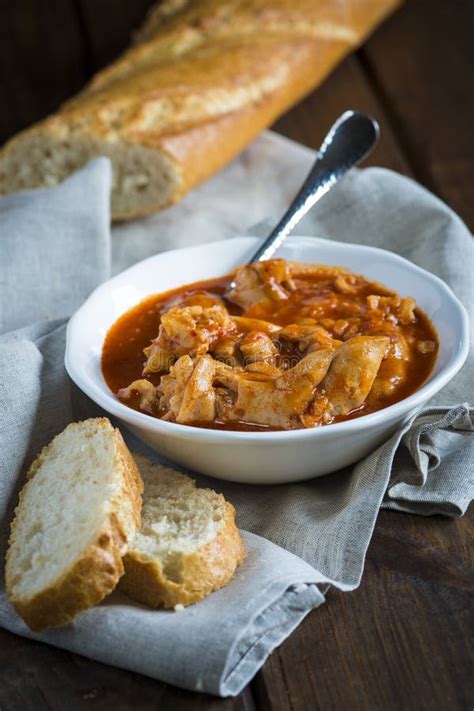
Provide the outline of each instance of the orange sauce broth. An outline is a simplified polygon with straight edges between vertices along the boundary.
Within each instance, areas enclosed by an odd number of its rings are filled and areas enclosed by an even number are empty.
[[[388,335],[379,332],[371,321],[366,302],[367,295],[395,296],[395,294],[379,284],[365,280],[356,294],[334,293],[331,280],[311,275],[298,280],[297,288],[287,300],[269,304],[256,304],[245,311],[226,299],[224,295],[233,275],[229,275],[183,286],[164,293],[152,295],[125,313],[115,322],[107,333],[102,352],[102,370],[106,383],[113,393],[128,386],[132,381],[143,378],[142,372],[146,358],[142,350],[157,337],[162,313],[179,304],[183,298],[199,291],[206,291],[221,298],[229,313],[267,320],[281,326],[292,324],[303,316],[311,314],[322,320],[328,317],[334,321],[356,317],[360,319],[360,325],[356,335]],[[435,364],[438,350],[438,338],[434,327],[428,317],[416,307],[414,322],[399,327],[408,341],[434,341],[436,348],[428,353],[418,353],[411,360],[407,375],[397,388],[395,393],[377,407],[366,403],[356,410],[343,417],[338,417],[335,421],[352,419],[380,409],[403,399],[417,390],[428,377]],[[230,423],[215,422],[199,425],[216,429],[225,429],[251,431],[268,431],[276,428],[244,422]],[[152,373],[144,377],[155,385],[159,384],[162,373]],[[132,399],[126,404],[139,411],[139,402]],[[334,338],[341,338],[323,323],[323,325]],[[390,377],[390,372],[384,372],[384,377]]]

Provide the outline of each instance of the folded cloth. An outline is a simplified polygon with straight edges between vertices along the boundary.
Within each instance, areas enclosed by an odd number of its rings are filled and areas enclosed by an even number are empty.
[[[187,688],[226,696],[238,693],[259,669],[272,649],[281,642],[310,610],[324,602],[319,588],[331,583],[344,590],[354,589],[360,582],[366,553],[380,505],[423,514],[462,515],[472,498],[473,412],[463,402],[472,386],[472,360],[437,398],[437,407],[418,414],[378,450],[354,467],[320,479],[279,487],[247,486],[195,476],[200,483],[222,491],[237,507],[239,525],[251,533],[244,534],[249,556],[230,584],[197,605],[179,613],[148,611],[116,593],[65,628],[33,636],[14,612],[2,592],[0,599],[0,625],[13,631]],[[112,251],[114,272],[166,248],[230,237],[243,232],[263,234],[287,204],[312,161],[312,152],[267,132],[223,172],[184,199],[182,203],[154,217],[114,228]],[[471,247],[469,232],[449,208],[413,182],[383,169],[353,171],[306,219],[299,233],[389,247],[441,275],[472,310],[472,295],[466,255]],[[5,546],[7,531],[23,469],[41,446],[72,419],[98,414],[96,407],[74,389],[72,401],[62,363],[65,329],[61,322],[34,325],[0,339],[0,371],[6,375],[0,385],[0,410],[9,414],[0,425],[0,446],[6,455],[0,486],[1,543]],[[74,241],[68,243],[69,259],[65,259],[63,283],[82,282]],[[50,251],[61,250],[61,222],[56,219],[49,236]],[[72,224],[85,206],[95,203],[83,198],[83,204],[73,200],[67,220]],[[159,461],[159,457],[125,432],[129,446]],[[104,229],[90,248],[90,264],[94,264],[94,249],[101,251],[108,238]],[[85,169],[96,175],[109,170],[98,160]],[[8,242],[8,264],[23,258]],[[92,174],[83,171],[70,180],[84,181],[83,192]],[[42,248],[31,229],[29,253]],[[9,198],[0,198],[0,214],[9,211]],[[64,186],[41,192],[45,201]],[[0,237],[0,262],[4,265],[5,248]],[[15,325],[15,303],[9,321]],[[82,299],[93,285],[85,285]],[[97,283],[105,276],[97,271]]]
[[[462,516],[471,502],[474,486],[474,474],[473,445],[474,429],[473,412],[465,404],[448,410],[444,408],[436,408],[426,409],[409,423],[380,450],[390,453],[399,445],[392,467],[392,476],[384,501],[383,507],[416,514],[427,515],[439,514],[449,516]],[[378,464],[377,459],[373,457],[367,460],[375,468]]]
[[[319,576],[307,563],[281,548],[250,533],[243,533],[248,557],[230,584],[206,598],[198,604],[179,611],[155,611],[131,602],[119,592],[115,592],[101,605],[88,611],[69,625],[37,635],[32,633],[21,619],[13,613],[5,593],[0,594],[0,624],[17,634],[46,642],[116,666],[139,672],[184,688],[227,696],[238,694],[265,661],[269,653],[287,637],[311,609],[321,604],[324,599],[316,584]],[[308,582],[296,584],[298,580]]]
[[[230,585],[199,604],[179,613],[150,611],[116,592],[102,605],[86,613],[66,627],[37,635],[31,633],[7,600],[3,578],[0,587],[0,626],[18,634],[41,640],[123,668],[134,670],[182,687],[224,695],[237,694],[247,684],[269,655],[291,632],[309,611],[325,601],[316,584],[324,581],[312,567],[288,551],[251,533],[244,534],[248,556]],[[5,307],[3,325],[20,326],[48,315],[58,316],[78,307],[94,287],[107,278],[110,250],[109,207],[110,163],[100,158],[54,189],[0,198],[0,264],[7,265],[28,288],[15,293],[13,280],[4,268],[0,287],[0,298]],[[45,444],[75,418],[101,414],[85,397],[71,398],[71,388],[64,366],[66,327],[64,319],[35,323],[0,336],[0,448],[2,452],[0,480],[0,551],[2,562],[6,551],[10,523],[27,467]],[[23,262],[26,253],[33,268],[30,280]],[[41,229],[37,225],[30,204],[34,203]],[[67,200],[69,209],[57,209]]]
[[[0,334],[37,322],[70,316],[97,285],[110,275],[110,219],[109,200],[111,184],[111,166],[107,159],[99,159],[52,190],[30,190],[17,193],[0,200],[0,249],[2,272],[0,295]]]

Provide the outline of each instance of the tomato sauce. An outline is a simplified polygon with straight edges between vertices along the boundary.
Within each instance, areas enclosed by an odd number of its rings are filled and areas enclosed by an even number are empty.
[[[343,342],[356,336],[388,336],[393,357],[383,359],[378,375],[377,397],[370,395],[361,407],[334,420],[339,421],[354,418],[385,407],[406,397],[418,389],[428,377],[435,364],[438,350],[438,340],[436,332],[428,317],[417,307],[412,310],[411,318],[400,319],[390,302],[397,295],[380,285],[353,274],[352,283],[341,282],[339,289],[333,274],[323,273],[303,276],[295,278],[295,288],[286,300],[257,302],[245,310],[226,298],[226,290],[232,279],[232,275],[189,284],[165,293],[150,296],[119,318],[107,333],[102,352],[102,371],[108,386],[114,394],[136,380],[145,378],[155,386],[159,385],[163,372],[154,372],[142,375],[146,357],[143,351],[158,335],[162,313],[180,304],[193,294],[204,292],[217,296],[232,316],[243,316],[268,321],[279,326],[314,323],[323,327],[331,337]],[[216,420],[213,424],[203,423],[199,426],[239,430],[265,430],[278,428],[243,422],[224,423]],[[297,343],[280,344],[280,359],[289,358],[293,363],[302,357]],[[125,404],[140,410],[140,399],[131,399]],[[401,348],[403,352],[399,359],[396,354]]]

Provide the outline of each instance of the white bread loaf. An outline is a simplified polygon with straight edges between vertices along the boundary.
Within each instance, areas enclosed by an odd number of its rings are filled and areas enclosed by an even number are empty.
[[[141,494],[143,486],[138,470],[120,434],[105,417],[71,424],[44,449],[30,467],[13,520],[6,562],[6,582],[8,595],[15,608],[32,630],[36,631],[68,623],[82,611],[98,603],[114,589],[123,571],[122,557],[140,524]]]
[[[152,213],[179,200],[185,193],[230,161],[264,128],[320,83],[343,56],[362,42],[375,25],[399,4],[397,0],[198,0],[165,0],[153,10],[138,37],[139,42],[111,65],[97,74],[79,95],[65,104],[57,113],[10,140],[0,152],[0,195],[23,189],[52,186],[99,154],[111,157],[113,165],[112,218],[125,219]]]
[[[235,524],[235,509],[221,495],[209,489],[198,488],[192,479],[169,468],[153,464],[144,458],[135,456],[145,485],[144,489],[141,527],[124,557],[125,573],[118,586],[132,598],[149,606],[171,608],[177,605],[189,605],[201,599],[214,590],[223,587],[230,579],[245,556],[244,546],[239,532]]]

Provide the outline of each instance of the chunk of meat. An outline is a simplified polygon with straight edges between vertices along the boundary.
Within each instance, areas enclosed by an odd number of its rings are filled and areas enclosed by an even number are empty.
[[[143,373],[158,372],[169,369],[172,363],[176,358],[186,354],[192,357],[206,354],[213,343],[225,336],[236,331],[236,326],[223,304],[215,304],[212,306],[204,308],[198,305],[172,308],[162,315],[158,337],[144,351],[147,358]]]
[[[309,389],[313,390],[322,380],[327,372],[335,352],[331,348],[327,348],[312,352],[304,357],[292,368],[286,371],[276,382],[276,386],[279,390],[288,392],[290,399],[295,394],[299,397],[301,396],[294,391],[306,389],[306,394],[309,394]]]
[[[368,396],[378,372],[390,340],[386,337],[373,337],[357,336],[343,343],[336,351],[328,372],[322,381],[319,390],[320,397],[316,398],[311,409],[316,421],[327,422],[340,415],[346,415],[363,404]]]
[[[270,259],[258,263],[256,267],[259,271],[260,276],[265,286],[266,294],[275,301],[286,300],[288,296],[294,289],[294,284],[292,279],[290,266],[286,260],[280,259]]]
[[[414,298],[411,297],[401,298],[401,302],[398,308],[399,320],[402,324],[406,325],[412,323],[416,320],[415,310],[416,306],[416,302]]]
[[[270,335],[278,333],[281,329],[281,327],[269,321],[266,321],[262,319],[252,318],[240,316],[232,316],[232,319],[236,325],[239,331],[244,332],[254,331],[257,330]]]
[[[342,342],[332,338],[329,332],[321,326],[315,325],[304,325],[292,324],[281,329],[277,336],[279,340],[288,341],[292,343],[298,343],[298,350],[311,352],[320,348],[337,348]]]
[[[163,419],[171,420],[175,421],[180,409],[186,384],[194,369],[194,364],[191,358],[185,355],[180,357],[175,364],[171,366],[168,374],[161,377],[157,392],[160,398],[159,404],[161,410],[165,412]]]
[[[166,412],[166,419],[175,421],[182,424],[213,422],[215,418],[215,394],[213,386],[216,362],[208,355],[198,357],[194,364],[190,356],[182,356],[171,368],[169,374],[162,377],[158,390],[161,396],[160,405]]]
[[[222,416],[229,421],[241,421],[289,429],[301,426],[301,416],[313,398],[315,388],[324,377],[330,364],[333,354],[331,349],[322,349],[306,356],[294,367],[278,377],[263,381],[253,379],[246,374],[225,371],[218,376],[221,382],[236,393],[235,401],[230,405],[222,407]]]
[[[334,281],[334,288],[336,292],[347,294],[356,294],[358,289],[357,284],[357,279],[356,275],[350,274],[338,274]]]
[[[272,364],[265,361],[256,361],[245,366],[245,371],[253,374],[252,377],[261,379],[266,380],[276,378],[280,376],[282,372],[279,368]]]
[[[365,335],[388,336],[389,344],[367,400],[367,404],[379,408],[383,406],[380,401],[385,400],[393,395],[397,390],[402,382],[409,377],[409,371],[412,361],[412,355],[410,345],[402,330],[393,319],[389,318],[365,322],[362,327]]]
[[[242,368],[238,367],[231,367],[225,363],[217,362],[215,364],[215,378],[214,382],[215,386],[225,388],[233,392],[237,391],[238,384],[240,377],[244,376],[246,371]]]
[[[392,396],[405,376],[409,366],[408,362],[388,356],[382,362],[367,399],[368,404],[381,407],[381,401],[386,400]]]
[[[204,290],[194,292],[185,296],[179,306],[201,306],[203,309],[212,307],[213,306],[223,306],[221,299],[216,295]]]
[[[233,335],[226,336],[218,340],[212,347],[211,352],[214,358],[232,367],[240,366],[241,354],[239,348],[241,338],[240,334],[231,334]]]
[[[234,279],[235,286],[227,292],[226,296],[231,301],[246,309],[255,304],[264,301],[277,301],[286,300],[294,287],[288,262],[281,259],[273,259],[244,266],[237,270]]]
[[[410,347],[402,333],[391,324],[389,325],[393,327],[394,332],[389,335],[389,344],[367,400],[368,404],[381,406],[380,401],[391,397],[400,384],[407,376],[411,361]]]
[[[176,417],[176,422],[185,424],[213,422],[215,418],[215,394],[213,386],[215,362],[208,354],[197,358],[193,371],[185,386],[181,404],[179,411]]]
[[[381,318],[394,320],[395,323],[400,322],[403,326],[414,322],[416,318],[415,312],[416,304],[415,299],[408,297],[404,298],[397,296],[368,295],[367,300],[367,304],[370,312],[379,312]]]
[[[273,345],[271,339],[267,336],[277,334],[282,328],[265,320],[233,316],[232,319],[236,326],[237,331],[218,340],[210,349],[213,356],[219,360],[233,367],[241,366],[243,356],[247,365],[249,364],[249,356],[255,355],[255,349],[252,355],[250,350],[259,348],[262,350],[266,347],[266,352],[262,357],[270,357],[278,352],[278,349]],[[257,332],[263,335],[258,344],[250,345],[255,339],[254,334]],[[250,362],[256,362],[256,358],[250,357]],[[243,350],[239,347],[243,344]]]
[[[254,304],[266,299],[265,287],[258,271],[252,264],[239,268],[235,275],[233,288],[229,289],[226,294],[227,299],[240,306],[245,310]]]
[[[158,345],[156,341],[152,341],[152,344],[144,349],[143,352],[147,359],[142,371],[142,375],[148,375],[151,373],[156,373],[166,371],[168,371],[176,359],[176,355],[166,351]]]
[[[128,386],[119,390],[117,394],[118,399],[122,401],[135,401],[141,411],[152,414],[158,407],[158,396],[155,386],[149,381],[145,379],[139,379],[134,381]]]
[[[244,336],[240,343],[240,350],[243,356],[243,364],[246,365],[260,361],[275,365],[275,358],[278,353],[278,349],[268,335],[259,331],[251,331]]]

